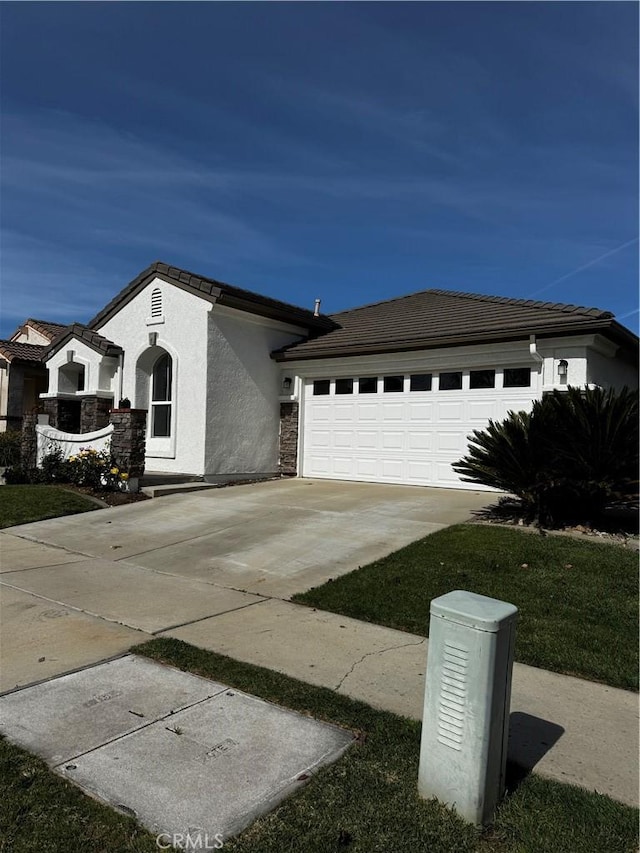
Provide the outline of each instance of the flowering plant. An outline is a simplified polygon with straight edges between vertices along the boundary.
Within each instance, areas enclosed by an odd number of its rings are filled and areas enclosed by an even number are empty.
[[[118,467],[113,461],[110,452],[106,450],[99,451],[89,447],[81,447],[78,454],[70,457],[66,464],[69,481],[77,485],[88,486],[96,489],[111,490],[117,490],[125,486],[128,475],[122,473]]]

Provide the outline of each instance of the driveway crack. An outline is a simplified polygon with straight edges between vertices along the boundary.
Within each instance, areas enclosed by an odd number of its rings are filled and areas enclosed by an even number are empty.
[[[368,657],[381,655],[389,651],[390,651],[410,646],[418,646],[426,643],[426,638],[422,638],[415,642],[409,642],[391,646],[372,652],[367,652],[354,662],[348,671],[341,679],[334,689],[335,691],[339,690],[350,675],[352,675],[356,668]]]

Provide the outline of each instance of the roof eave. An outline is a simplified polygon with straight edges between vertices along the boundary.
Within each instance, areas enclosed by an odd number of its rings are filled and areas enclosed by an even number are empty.
[[[180,276],[174,276],[159,267],[169,267],[161,262],[155,262],[136,277],[100,312],[91,319],[87,325],[91,329],[97,330],[105,324],[152,281],[157,278],[182,289],[187,292],[213,304],[217,303],[249,313],[306,328],[326,331],[335,328],[336,324],[325,315],[315,316],[301,308],[294,306],[278,306],[263,303],[257,294],[255,300],[250,298],[249,293],[246,298],[225,291],[225,285],[183,271]],[[193,277],[207,285],[207,291],[193,286],[188,280]]]
[[[299,344],[272,353],[272,358],[279,362],[309,360],[410,351],[470,345],[498,341],[505,342],[524,339],[533,334],[541,338],[555,337],[559,335],[577,335],[592,332],[606,333],[611,330],[611,337],[618,338],[627,333],[627,346],[635,340],[635,348],[639,340],[628,330],[615,321],[607,318],[596,320],[590,318],[588,321],[564,323],[545,326],[531,326],[481,333],[473,332],[468,334],[443,336],[436,338],[408,340],[382,343],[345,345],[338,348],[319,348],[307,353],[298,349],[303,345]]]

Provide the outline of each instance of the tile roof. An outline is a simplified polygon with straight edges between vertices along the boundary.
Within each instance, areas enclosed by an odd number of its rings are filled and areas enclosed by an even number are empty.
[[[532,334],[542,335],[569,334],[601,330],[612,330],[628,344],[637,343],[637,338],[613,319],[612,312],[566,304],[489,296],[437,289],[430,289],[402,297],[379,302],[330,315],[337,327],[326,334],[284,348],[272,354],[278,361],[400,351],[515,339]]]
[[[157,260],[134,279],[89,322],[89,328],[99,328],[106,322],[154,278],[158,277],[198,295],[210,301],[256,314],[309,328],[326,330],[333,328],[333,324],[325,315],[315,316],[312,311],[267,297],[209,278],[204,277],[167,264]]]
[[[6,340],[0,340],[0,356],[9,362],[15,361],[32,362],[40,362],[43,353],[45,349],[45,345],[38,345]]]
[[[77,322],[62,329],[61,333],[44,349],[43,360],[48,359],[63,346],[65,342],[73,338],[77,339],[98,352],[108,356],[116,356],[121,354],[123,350],[120,346],[86,326]]]
[[[16,331],[11,338],[14,338],[20,334],[24,333],[26,326],[30,326],[38,332],[46,337],[51,341],[65,328],[67,324],[62,324],[49,321],[37,320],[29,317]]]

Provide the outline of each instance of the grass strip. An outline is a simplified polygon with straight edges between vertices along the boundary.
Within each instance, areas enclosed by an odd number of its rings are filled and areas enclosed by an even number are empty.
[[[421,723],[375,709],[324,688],[313,686],[273,671],[242,662],[168,638],[157,638],[132,650],[150,658],[220,682],[313,717],[341,725],[358,733],[358,741],[339,762],[322,770],[309,785],[245,831],[240,837],[225,844],[225,850],[241,853],[323,853],[346,850],[350,853],[416,853],[423,850],[432,853],[525,853],[618,853],[636,851],[638,812],[605,796],[528,774],[523,780],[520,768],[510,767],[509,780],[514,789],[500,807],[494,826],[480,833],[435,801],[424,801],[416,794]]]
[[[487,525],[457,525],[430,535],[378,561],[293,597],[295,602],[428,637],[430,600],[457,588],[512,602],[520,609],[515,654],[517,661],[557,672],[574,675],[628,690],[638,690],[638,664],[637,553],[617,545],[584,542],[566,537],[541,535]]]
[[[357,742],[338,762],[320,771],[306,786],[236,838],[225,842],[224,850],[239,853],[415,853],[632,853],[636,850],[638,811],[601,795],[531,775],[516,783],[522,774],[512,767],[513,790],[500,806],[494,825],[480,833],[435,801],[420,800],[416,791],[420,730],[420,724],[283,675],[166,638],[158,638],[133,649],[135,653],[220,682],[297,711],[350,728],[359,734]],[[5,853],[132,853],[158,852],[155,837],[126,816],[84,795],[78,788],[50,771],[44,762],[0,738],[0,849]]]
[[[8,485],[0,487],[0,529],[22,524],[67,515],[80,513],[100,509],[96,503],[77,493],[63,489],[57,486],[39,485]]]

